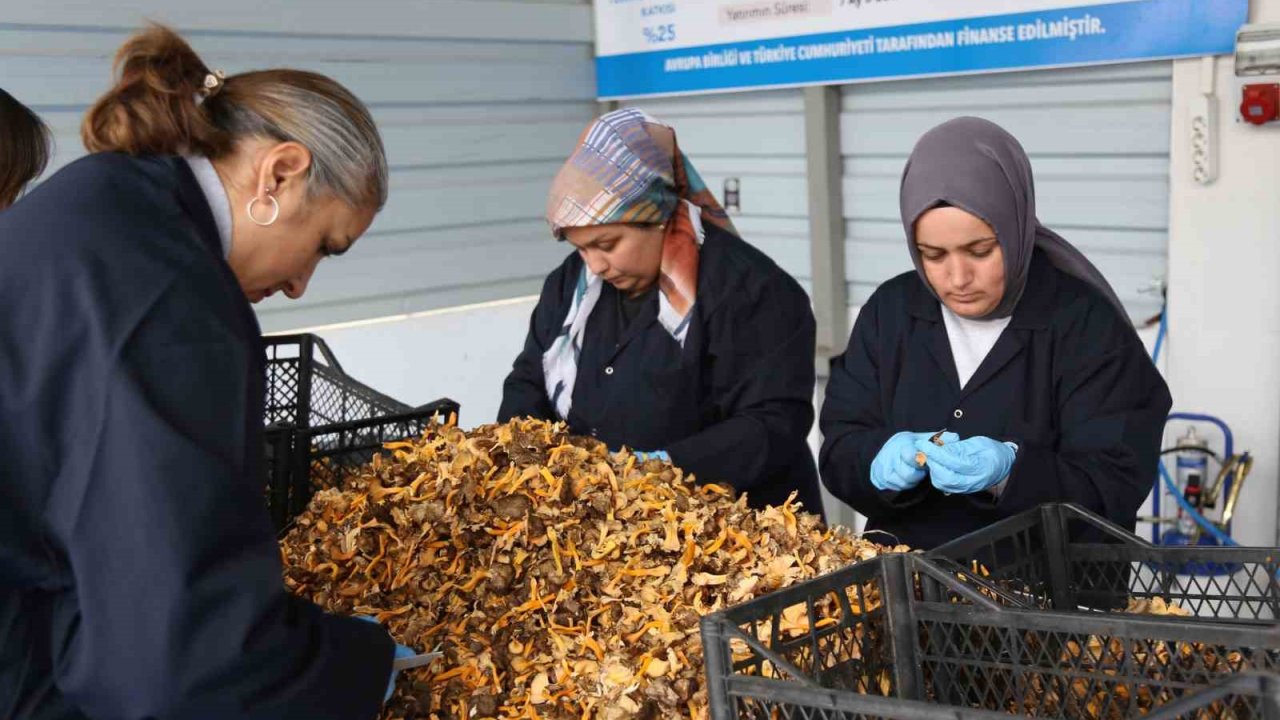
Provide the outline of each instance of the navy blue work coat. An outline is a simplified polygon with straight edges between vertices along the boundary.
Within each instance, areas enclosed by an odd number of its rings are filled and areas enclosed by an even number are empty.
[[[364,720],[377,716],[389,674],[393,645],[385,631],[369,622],[331,616],[285,592],[276,537],[263,500],[263,352],[258,324],[222,253],[211,209],[184,160],[96,154],[68,165],[0,217],[0,717],[44,720],[92,718]]]
[[[751,506],[781,505],[793,490],[809,511],[822,513],[816,469],[806,439],[813,422],[815,320],[804,290],[768,257],[731,233],[709,225],[700,258],[694,314],[683,349],[658,321],[658,295],[653,292],[629,325],[623,328],[618,309],[619,293],[607,283],[587,324],[568,423],[572,433],[595,436],[615,449],[668,450],[674,464],[696,475],[699,480],[724,483],[746,493]],[[504,385],[500,422],[518,416],[557,419],[546,390],[542,358],[567,316],[583,262],[576,252],[548,277],[532,317],[526,343]]]
[[[914,271],[881,285],[861,310],[845,353],[834,361],[820,422],[825,441],[819,458],[823,481],[831,492],[869,518],[868,528],[886,531],[912,547],[926,549],[1048,501],[1073,501],[1127,528],[1134,528],[1136,512],[1151,490],[1155,478],[1163,424],[1171,404],[1169,391],[1127,319],[1087,284],[1053,267],[1041,252],[1035,253],[1024,293],[1009,324],[967,385],[961,390],[939,304]],[[1008,483],[997,501],[988,493],[948,496],[932,487],[927,477],[919,486],[903,493],[880,492],[869,482],[870,463],[886,441],[898,431],[928,432],[946,428],[965,438],[980,435],[1017,443],[1019,449]]]

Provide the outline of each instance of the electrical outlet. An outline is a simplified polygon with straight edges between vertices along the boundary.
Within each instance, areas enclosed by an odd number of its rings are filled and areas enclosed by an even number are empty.
[[[1193,180],[1200,185],[1208,185],[1214,182],[1218,177],[1217,146],[1218,125],[1217,98],[1212,94],[1198,94],[1191,101],[1190,134],[1192,173]]]
[[[727,214],[736,215],[741,213],[740,184],[739,178],[735,177],[729,177],[724,180],[723,189],[723,206]]]

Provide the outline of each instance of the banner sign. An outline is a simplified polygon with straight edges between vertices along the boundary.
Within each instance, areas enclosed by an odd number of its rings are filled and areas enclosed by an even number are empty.
[[[595,0],[598,96],[602,99],[837,83],[1135,61],[1233,52],[1236,29],[1247,21],[1248,0],[832,0]]]

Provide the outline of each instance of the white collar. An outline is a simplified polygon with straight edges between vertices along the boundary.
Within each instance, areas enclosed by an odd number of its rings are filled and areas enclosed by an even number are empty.
[[[993,333],[997,335],[1010,324],[1012,315],[994,319],[976,319],[963,317],[953,311],[939,300],[939,306],[945,321],[949,325],[969,332],[988,333]]]
[[[224,257],[229,257],[232,244],[232,216],[230,202],[224,186],[213,165],[207,157],[193,156],[184,156],[204,194],[211,210],[218,230]]]

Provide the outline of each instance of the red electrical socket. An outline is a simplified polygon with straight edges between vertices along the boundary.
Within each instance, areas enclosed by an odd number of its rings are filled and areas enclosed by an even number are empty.
[[[1272,83],[1248,84],[1243,87],[1243,98],[1240,108],[1241,116],[1245,121],[1256,125],[1260,125],[1280,119],[1280,84]]]

